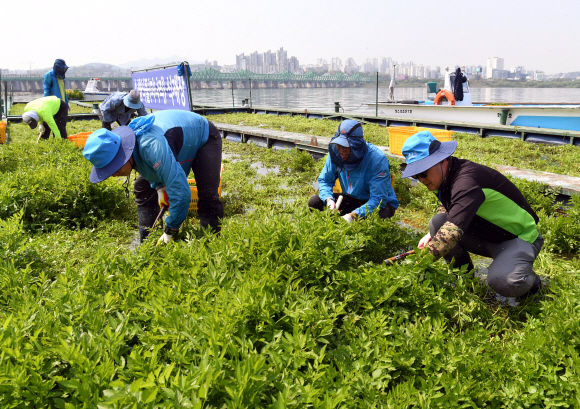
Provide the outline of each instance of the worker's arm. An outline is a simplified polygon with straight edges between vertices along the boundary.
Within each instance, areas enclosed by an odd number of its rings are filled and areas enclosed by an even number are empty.
[[[44,93],[44,97],[48,96],[52,96],[52,77],[50,73],[51,72],[49,72],[44,75],[43,86]]]
[[[187,182],[187,178],[183,169],[180,164],[176,161],[165,139],[159,138],[145,148],[141,150],[141,156],[156,172],[161,182],[155,183],[154,187],[158,189],[165,186],[169,199],[169,209],[170,215],[166,218],[165,222],[167,226],[173,229],[178,229],[186,218],[187,216],[191,199],[191,190]]]
[[[326,204],[327,199],[331,199],[334,200],[333,191],[333,187],[335,184],[337,172],[335,167],[332,163],[328,155],[325,164],[318,179],[318,183],[319,195],[320,199]]]
[[[370,196],[368,202],[351,212],[360,217],[364,217],[369,214],[383,202],[385,206],[388,199],[389,187],[391,183],[388,161],[385,156],[385,159],[380,161],[373,168],[371,172],[371,177],[369,181],[369,186]]]
[[[116,96],[118,95],[113,95],[103,102],[100,107],[104,122],[112,123],[119,119],[117,115],[117,109],[120,104],[123,104],[123,99]]]
[[[437,258],[447,255],[460,241],[464,233],[469,227],[480,206],[485,200],[485,195],[476,181],[469,177],[461,177],[454,181],[451,187],[451,201],[452,205],[447,217],[447,221],[443,224],[436,234],[428,244],[429,252]]]
[[[137,116],[141,117],[142,116],[146,116],[148,114],[146,109],[144,105],[143,103],[141,107],[136,111],[137,115]]]

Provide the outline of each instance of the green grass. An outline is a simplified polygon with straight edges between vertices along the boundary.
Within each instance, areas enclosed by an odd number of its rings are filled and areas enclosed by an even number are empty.
[[[421,187],[411,189],[398,179],[399,195],[408,194],[395,219],[380,221],[376,216],[350,224],[328,212],[310,212],[305,207],[322,164],[303,152],[271,150],[224,141],[225,163],[223,186],[226,216],[220,237],[201,231],[192,216],[183,228],[182,240],[163,247],[154,246],[159,230],[137,250],[130,246],[136,235],[136,208],[116,179],[89,187],[90,165],[70,142],[57,140],[36,143],[36,133],[23,125],[9,124],[10,144],[0,146],[0,311],[0,407],[104,408],[256,407],[292,408],[486,407],[493,408],[579,407],[580,260],[557,255],[559,246],[567,246],[577,255],[580,218],[577,209],[559,218],[550,202],[554,194],[535,182],[517,182],[541,217],[540,227],[550,243],[535,262],[535,270],[552,281],[546,296],[509,309],[485,304],[486,287],[463,271],[450,271],[446,265],[422,254],[387,268],[381,260],[417,242],[418,237],[395,222],[412,216],[422,227],[436,205],[434,196]],[[99,128],[99,121],[69,122],[69,133]],[[272,171],[264,175],[255,170],[256,163]],[[324,121],[311,121],[313,131]]]

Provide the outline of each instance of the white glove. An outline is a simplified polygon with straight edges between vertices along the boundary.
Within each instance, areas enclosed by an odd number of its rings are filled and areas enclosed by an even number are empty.
[[[420,241],[418,245],[418,248],[421,249],[427,246],[427,245],[431,240],[432,239],[430,233],[427,233]]]
[[[328,199],[327,202],[327,207],[331,210],[335,210],[336,208],[336,204],[332,199]]]
[[[349,223],[351,223],[353,221],[353,217],[349,214],[347,214],[341,217]]]
[[[172,240],[173,236],[166,233],[162,233],[164,234],[158,239],[157,244],[158,245],[162,243],[163,241],[166,245],[167,244]]]

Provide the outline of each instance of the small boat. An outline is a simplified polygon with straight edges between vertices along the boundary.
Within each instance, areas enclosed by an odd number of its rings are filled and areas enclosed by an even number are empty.
[[[84,91],[83,92],[85,101],[102,101],[112,94],[112,92],[100,91],[97,86],[98,81],[100,81],[100,78],[90,78]]]
[[[374,110],[378,104],[378,111],[387,117],[398,117],[402,119],[451,121],[484,124],[498,124],[515,126],[580,131],[580,104],[561,105],[551,104],[496,104],[472,103],[469,81],[465,77],[465,82],[462,83],[463,97],[461,101],[456,98],[455,85],[457,72],[450,72],[447,67],[443,89],[436,91],[436,83],[427,83],[427,97],[425,101],[406,100],[368,103],[367,105]],[[391,89],[391,99],[393,94]]]

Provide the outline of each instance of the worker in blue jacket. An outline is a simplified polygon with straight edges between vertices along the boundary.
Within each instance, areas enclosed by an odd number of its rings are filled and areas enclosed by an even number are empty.
[[[399,204],[391,182],[388,160],[383,152],[373,145],[364,140],[362,125],[354,120],[345,120],[339,126],[334,137],[329,142],[329,154],[323,169],[318,179],[319,194],[311,197],[308,204],[310,208],[322,210],[326,207],[335,210],[338,197],[342,195],[343,199],[339,209],[341,215],[349,223],[359,217],[365,217],[374,210],[378,208],[378,214],[380,218],[389,218],[393,216]],[[333,193],[333,188],[338,178],[343,193]]]
[[[111,130],[111,123],[116,122],[120,125],[128,125],[132,116],[143,116],[147,115],[146,109],[140,99],[140,92],[134,89],[129,92],[116,92],[110,95],[100,104],[100,108],[98,116],[102,123],[102,127]]]
[[[53,66],[53,70],[49,71],[44,76],[43,86],[44,92],[44,97],[51,96],[55,96],[63,101],[70,108],[68,101],[68,97],[65,90],[65,74],[69,67],[68,67],[63,59],[56,59]]]
[[[201,226],[219,232],[221,228],[219,219],[223,217],[224,209],[218,191],[220,180],[222,149],[221,135],[214,125],[198,114],[180,110],[165,110],[135,119],[127,126],[121,126],[112,131],[103,128],[92,133],[87,140],[83,155],[94,165],[90,177],[91,183],[98,183],[112,176],[129,176],[134,168],[148,184],[147,188],[135,186],[136,201],[138,206],[139,226],[142,240],[146,237],[161,206],[168,206],[169,214],[165,221],[165,231],[159,241],[167,243],[173,238],[186,218],[191,199],[191,191],[187,181],[187,175],[193,169],[198,191],[198,211]],[[155,207],[153,212],[143,212],[143,207],[151,209],[149,202],[152,195],[157,196],[159,205]]]

